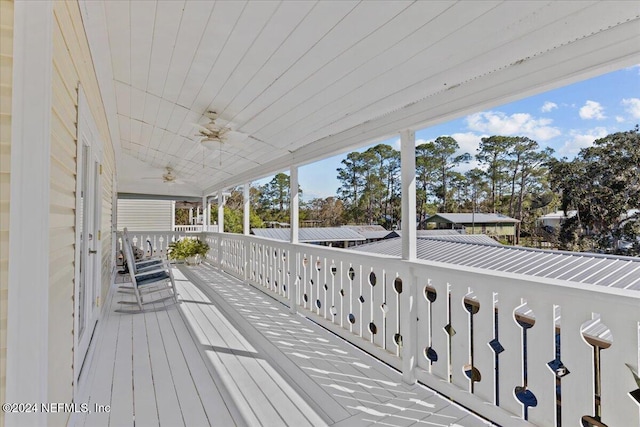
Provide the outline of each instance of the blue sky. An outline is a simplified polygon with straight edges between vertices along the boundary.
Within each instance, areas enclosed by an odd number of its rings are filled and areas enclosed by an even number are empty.
[[[494,135],[511,135],[526,136],[537,141],[543,147],[549,146],[554,149],[557,157],[573,158],[581,148],[587,147],[596,139],[614,132],[632,129],[640,120],[640,64],[557,89],[421,130],[416,132],[416,143],[420,144],[443,135],[454,136],[461,148],[460,153],[467,152],[473,156],[482,137]],[[303,190],[303,200],[307,201],[313,198],[335,195],[340,184],[336,178],[337,170],[346,153],[301,167],[299,171],[300,186]],[[399,137],[384,142],[399,149]],[[462,172],[476,166],[475,161],[461,168]],[[272,179],[268,178],[255,183],[262,184]]]

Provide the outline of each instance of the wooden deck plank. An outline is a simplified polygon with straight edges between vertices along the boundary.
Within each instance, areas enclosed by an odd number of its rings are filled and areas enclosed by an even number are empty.
[[[183,353],[168,315],[168,311],[160,311],[155,313],[157,317],[170,369],[185,424],[188,426],[199,426],[211,424],[204,410],[203,405],[197,392]]]
[[[135,426],[155,426],[159,425],[155,392],[153,385],[153,376],[151,366],[150,353],[147,338],[145,314],[132,316],[133,326],[133,346],[132,350],[133,362],[133,390]]]
[[[190,304],[183,302],[182,305],[184,315],[188,318],[190,323],[194,329],[199,329],[198,334],[200,343],[205,346],[203,351],[207,360],[216,376],[227,389],[233,400],[240,410],[244,419],[248,425],[261,425],[260,420],[254,410],[254,405],[261,403],[255,401],[250,403],[244,393],[245,389],[248,392],[256,388],[256,384],[244,378],[230,374],[235,366],[228,366],[225,362],[224,353],[214,351],[215,348],[222,348],[214,344],[221,344],[212,330],[214,329],[206,317],[206,313],[203,313],[201,304]],[[193,297],[187,290],[185,294]]]
[[[88,361],[88,365],[82,369],[87,371],[81,374],[88,376],[83,397],[92,409],[95,404],[102,405],[110,405],[116,346],[112,344],[116,342],[119,328],[119,316],[113,314],[113,292],[107,299],[107,307],[105,307],[104,317],[99,321],[95,335],[96,346]],[[72,420],[76,426],[93,426],[100,427],[109,425],[110,412],[92,413],[80,413],[80,417]]]
[[[183,319],[177,310],[170,310],[168,314],[188,365],[197,391],[203,404],[207,416],[210,421],[216,420],[210,424],[229,426],[243,424],[243,420],[236,407],[230,399],[226,399],[211,375],[188,329],[185,324]]]
[[[111,411],[109,423],[110,426],[119,427],[134,426],[133,411],[133,394],[131,374],[132,370],[132,320],[131,316],[121,316],[119,324],[118,337],[116,344],[116,350],[111,398]]]
[[[292,386],[304,402],[314,410],[321,418],[323,423],[332,424],[351,415],[324,390],[306,374],[302,374],[300,367],[289,359],[282,357],[282,352],[249,323],[255,321],[255,315],[251,312],[245,313],[246,317],[245,321],[236,325],[245,337],[250,337],[252,344],[260,349],[263,354],[271,360],[278,360],[278,364],[273,364],[274,369]],[[233,298],[234,293],[227,291],[226,287],[220,284],[227,278],[223,275],[220,281],[218,276],[211,276],[211,270],[195,271],[183,269],[183,273],[194,282],[205,279],[212,289],[207,289],[207,293],[215,292]],[[231,313],[235,309],[221,297],[217,297],[216,303],[223,314]],[[298,316],[287,314],[284,316],[277,315],[277,319],[283,319],[295,326],[299,326]],[[268,297],[258,295],[253,288],[245,287],[245,291],[251,292],[251,296],[259,300]],[[198,295],[204,295],[201,289],[197,289]],[[272,314],[270,319],[276,319]],[[238,285],[237,281],[231,285]]]
[[[291,398],[295,396],[295,392],[290,387],[286,387],[284,382],[278,383],[276,379],[279,375],[273,370],[268,368],[268,363],[264,361],[254,348],[250,346],[237,330],[227,325],[222,328],[218,326],[223,324],[227,321],[219,312],[211,310],[209,319],[212,324],[218,325],[217,330],[222,341],[228,347],[249,376],[254,380],[270,405],[280,417],[281,421],[274,417],[271,422],[282,422],[286,425],[310,425],[309,421],[297,406],[291,402]],[[266,425],[271,425],[269,421],[264,420]],[[254,353],[258,358],[252,356]]]
[[[150,312],[146,324],[152,370],[160,425],[177,426],[184,426],[184,422],[181,409],[163,343],[159,325],[154,312]]]

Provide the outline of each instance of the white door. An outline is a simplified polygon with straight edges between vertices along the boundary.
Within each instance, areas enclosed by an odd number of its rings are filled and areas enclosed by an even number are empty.
[[[79,123],[78,128],[76,204],[77,208],[76,225],[76,273],[74,303],[75,303],[74,364],[75,383],[78,384],[82,373],[82,369],[98,318],[101,277],[101,209],[102,193],[101,170],[101,151],[97,133],[90,114],[83,114],[82,101],[82,94],[79,104]]]

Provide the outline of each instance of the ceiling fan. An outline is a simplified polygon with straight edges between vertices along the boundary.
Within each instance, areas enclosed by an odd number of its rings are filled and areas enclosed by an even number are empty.
[[[241,142],[248,138],[248,135],[233,130],[228,126],[222,126],[215,122],[219,118],[215,111],[208,111],[205,115],[209,118],[209,122],[203,125],[195,123],[194,125],[198,128],[198,133],[196,136],[201,138],[200,140],[201,144],[207,148],[212,149],[219,148],[223,143],[228,142],[234,143],[237,142]]]
[[[178,179],[172,167],[168,166],[165,169],[165,173],[158,177],[144,177],[141,179],[148,180],[162,180],[162,182],[169,185],[176,184],[181,184],[185,182],[185,181]]]

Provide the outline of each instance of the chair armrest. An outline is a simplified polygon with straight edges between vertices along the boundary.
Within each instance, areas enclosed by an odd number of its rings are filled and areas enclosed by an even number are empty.
[[[167,272],[167,270],[171,267],[164,264],[161,267],[156,269],[143,271],[136,274],[135,275],[136,278],[157,273],[163,272]]]

